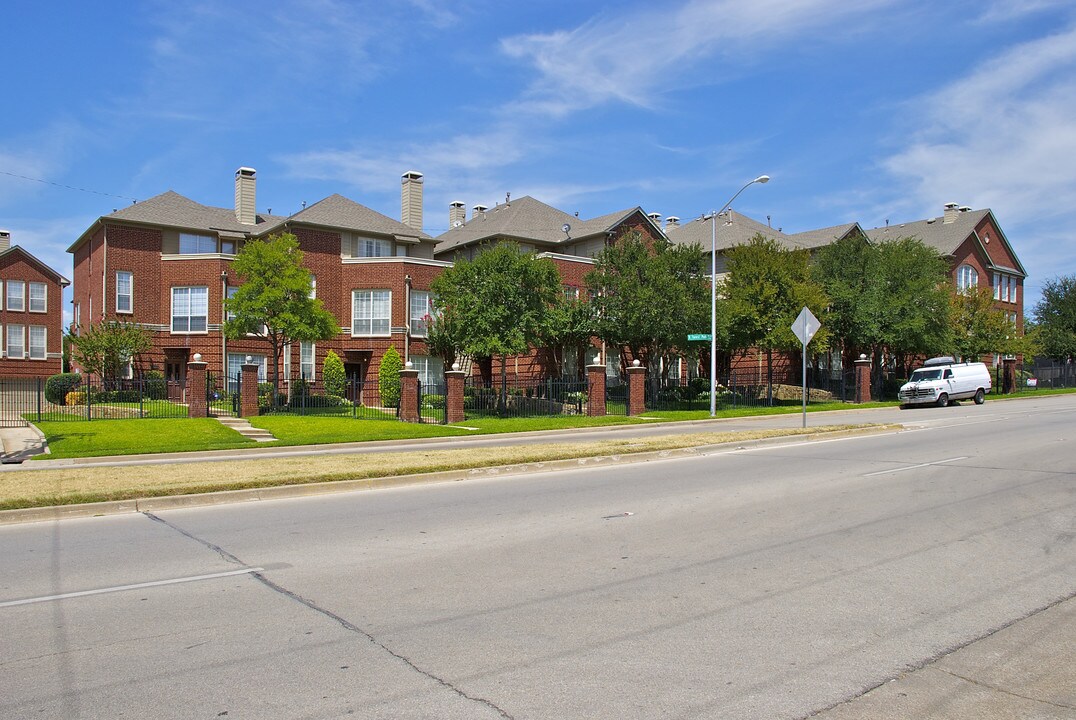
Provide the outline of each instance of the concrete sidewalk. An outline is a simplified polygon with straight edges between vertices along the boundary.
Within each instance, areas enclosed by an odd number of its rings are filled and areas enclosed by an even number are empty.
[[[44,435],[35,427],[31,425],[17,427],[0,427],[0,441],[3,447],[3,456],[0,462],[6,463],[20,463],[29,457],[47,452],[47,447]]]
[[[1002,720],[1076,720],[1076,597],[1063,600],[879,686],[847,702],[812,716],[824,720]]]

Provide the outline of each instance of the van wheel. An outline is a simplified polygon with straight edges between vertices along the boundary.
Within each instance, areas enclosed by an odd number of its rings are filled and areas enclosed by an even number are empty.
[[[982,405],[985,401],[985,395],[984,390],[980,388],[976,392],[974,399],[975,404]]]
[[[947,407],[949,404],[949,397],[945,392],[939,395],[937,402],[937,407]]]

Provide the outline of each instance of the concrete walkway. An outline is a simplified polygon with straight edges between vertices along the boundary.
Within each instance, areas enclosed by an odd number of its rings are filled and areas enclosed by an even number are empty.
[[[3,447],[3,454],[0,459],[3,464],[20,463],[32,456],[48,452],[44,435],[35,427],[31,425],[19,427],[0,427],[0,441]]]

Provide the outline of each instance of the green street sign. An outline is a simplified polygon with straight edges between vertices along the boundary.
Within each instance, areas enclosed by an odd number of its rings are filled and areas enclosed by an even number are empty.
[[[704,334],[689,334],[687,337],[688,341],[709,341],[712,339],[712,335],[709,332]]]

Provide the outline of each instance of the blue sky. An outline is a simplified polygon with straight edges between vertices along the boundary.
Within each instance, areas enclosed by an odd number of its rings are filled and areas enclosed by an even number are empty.
[[[945,202],[992,208],[1029,273],[1026,309],[1031,311],[1043,280],[1076,271],[1076,7],[1070,0],[733,0],[658,2],[429,0],[228,2],[15,2],[4,38],[5,113],[0,114],[0,224],[23,246],[70,278],[68,247],[99,215],[170,189],[208,205],[231,206],[235,168],[246,165],[258,169],[258,209],[286,215],[335,191],[398,219],[400,174],[412,168],[425,173],[425,230],[434,236],[447,229],[449,201],[489,205],[528,195],[587,218],[634,206],[687,219],[721,206],[744,182],[764,172],[774,179],[741,195],[735,209],[792,233],[856,220],[868,228],[940,215]]]

